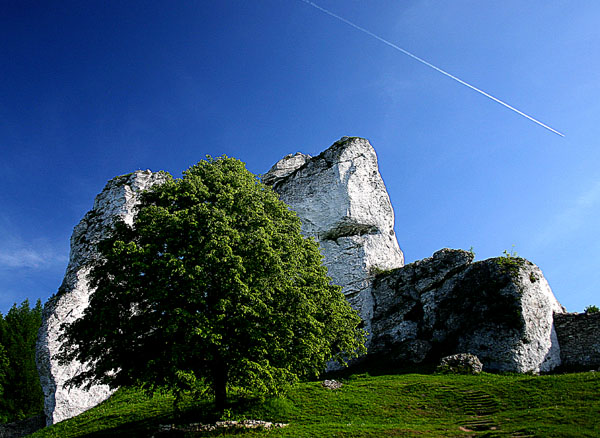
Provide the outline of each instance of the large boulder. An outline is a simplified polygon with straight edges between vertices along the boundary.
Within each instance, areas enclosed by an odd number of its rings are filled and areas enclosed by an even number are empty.
[[[61,324],[69,323],[81,317],[89,302],[89,298],[92,292],[87,280],[88,269],[86,265],[97,256],[95,244],[106,237],[116,219],[120,218],[131,224],[133,220],[134,210],[138,202],[140,192],[166,179],[166,174],[147,171],[138,171],[128,175],[117,177],[108,182],[103,191],[96,197],[93,208],[89,211],[75,228],[72,235],[70,257],[64,280],[58,291],[45,305],[36,350],[36,360],[45,399],[45,409],[46,421],[48,425],[70,418],[96,405],[107,398],[113,392],[105,385],[95,385],[88,389],[65,387],[67,380],[79,373],[85,364],[74,362],[67,365],[60,365],[55,357],[60,348]]]
[[[467,251],[443,249],[437,252],[431,257],[379,276],[373,289],[374,311],[372,324],[373,336],[370,353],[386,355],[396,361],[418,363],[426,361],[437,361],[444,356],[466,352],[478,356],[486,370],[524,372],[549,371],[560,364],[560,351],[553,323],[553,313],[563,313],[563,309],[554,296],[540,269],[527,260],[508,256],[472,263],[473,255]]]
[[[368,140],[355,137],[344,137],[316,157],[299,153],[287,156],[278,162],[262,177],[298,215],[301,221],[303,234],[314,238],[320,245],[329,274],[335,283],[343,286],[343,292],[352,306],[358,311],[365,324],[366,329],[370,334],[373,309],[372,285],[375,272],[401,267],[404,263],[403,254],[398,245],[394,231],[394,212],[386,189],[378,168],[377,155]]]
[[[483,367],[483,365],[477,356],[469,353],[461,353],[442,358],[436,370],[437,372],[447,374],[481,374]]]

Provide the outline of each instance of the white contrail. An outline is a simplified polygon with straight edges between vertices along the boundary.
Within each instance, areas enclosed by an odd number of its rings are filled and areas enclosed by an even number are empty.
[[[471,89],[485,96],[524,117],[560,136],[564,138],[564,134],[558,131],[517,109],[505,102],[466,82],[419,57],[362,27],[308,0],[300,0],[303,2],[319,10],[328,15],[333,17],[370,36],[403,53],[450,78]]]

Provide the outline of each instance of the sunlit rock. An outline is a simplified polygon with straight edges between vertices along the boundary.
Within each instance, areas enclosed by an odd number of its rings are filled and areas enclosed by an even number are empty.
[[[344,137],[329,148],[314,158],[304,154],[288,155],[273,166],[263,178],[298,215],[302,223],[302,231],[305,235],[314,237],[320,245],[329,274],[335,283],[343,287],[343,292],[352,306],[358,311],[365,324],[366,329],[370,333],[373,308],[373,300],[371,291],[374,273],[403,266],[404,260],[403,254],[398,245],[394,231],[394,212],[386,189],[378,168],[377,155],[367,139]]]
[[[61,324],[71,322],[81,317],[88,304],[92,291],[88,284],[87,275],[89,271],[85,265],[97,256],[95,244],[106,237],[116,218],[121,218],[131,225],[139,193],[154,184],[164,181],[167,174],[147,171],[138,171],[131,174],[115,178],[108,182],[103,191],[96,197],[93,208],[89,211],[75,228],[71,238],[71,252],[65,277],[59,291],[45,304],[41,327],[36,348],[36,361],[43,391],[46,420],[49,425],[72,417],[96,405],[107,398],[113,392],[105,385],[94,385],[89,389],[65,387],[67,380],[80,372],[85,365],[75,361],[67,365],[60,365],[55,357],[62,345],[58,338],[62,332]]]
[[[515,257],[501,257],[472,263],[473,255],[467,251],[443,249],[437,252],[431,257],[379,276],[373,291],[375,301],[371,353],[387,355],[397,361],[420,363],[426,361],[438,361],[443,356],[460,353],[470,353],[479,357],[486,370],[521,372],[534,372],[549,371],[561,364],[560,351],[553,323],[553,314],[564,312],[551,290],[540,269],[529,261]]]

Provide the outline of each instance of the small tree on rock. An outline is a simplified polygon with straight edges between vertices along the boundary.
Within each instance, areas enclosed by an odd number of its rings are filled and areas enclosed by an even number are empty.
[[[275,394],[298,379],[319,374],[329,360],[344,361],[364,351],[364,331],[359,328],[360,319],[347,303],[339,286],[331,285],[316,242],[301,235],[299,220],[271,189],[263,184],[237,160],[225,157],[209,158],[186,171],[181,179],[171,179],[143,194],[132,227],[119,221],[110,237],[99,244],[100,257],[92,265],[89,277],[91,286],[95,288],[83,317],[65,327],[61,360],[89,362],[90,368],[72,379],[72,385],[106,383],[113,387],[143,384],[153,387],[166,386],[184,391],[192,383],[202,382],[212,389],[217,407],[225,407],[228,387],[237,386],[261,393]]]

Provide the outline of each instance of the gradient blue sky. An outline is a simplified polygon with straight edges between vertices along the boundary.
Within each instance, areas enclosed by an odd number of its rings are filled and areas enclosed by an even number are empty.
[[[427,257],[441,247],[474,248],[479,260],[513,249],[540,266],[559,300],[570,311],[582,311],[587,304],[600,304],[600,150],[600,1],[570,1],[394,0],[321,0],[317,3],[513,105],[567,135],[562,138],[372,38],[298,0],[110,1],[2,1],[0,14],[0,313],[27,298],[45,300],[59,288],[68,260],[70,234],[109,178],[139,169],[166,170],[176,176],[208,154],[233,156],[246,162],[251,172],[262,173],[285,154],[300,151],[315,155],[345,135],[368,137],[378,153],[381,171],[395,209],[397,237],[408,262]]]

